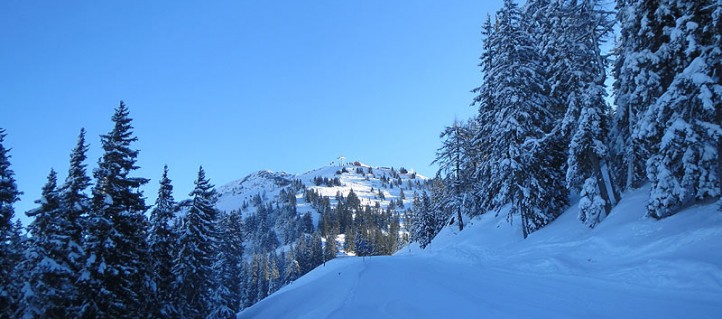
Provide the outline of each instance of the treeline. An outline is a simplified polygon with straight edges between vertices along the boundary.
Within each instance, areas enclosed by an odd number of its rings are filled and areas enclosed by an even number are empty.
[[[265,203],[259,195],[251,201],[256,212],[244,220],[240,211],[226,213],[215,208],[217,194],[201,166],[190,198],[178,202],[174,199],[172,183],[168,176],[168,167],[164,168],[155,204],[148,207],[140,189],[149,179],[134,176],[138,152],[131,145],[136,141],[127,106],[122,101],[112,117],[113,129],[100,137],[103,153],[90,178],[87,173],[85,131],[81,130],[77,143],[71,154],[67,178],[60,184],[54,170],[50,171],[36,208],[26,213],[33,218],[25,234],[19,220],[15,220],[13,204],[20,195],[10,166],[8,149],[3,146],[5,130],[0,131],[0,318],[229,318],[324,262],[320,237],[314,229],[310,215],[297,216],[295,194],[303,185],[298,181],[292,182],[282,193],[282,200],[274,205]],[[282,244],[288,251],[278,250]]]
[[[391,204],[384,210],[377,201],[374,206],[368,205],[362,205],[361,201],[354,191],[350,190],[345,198],[339,190],[335,198],[336,205],[332,207],[330,198],[326,196],[321,196],[313,189],[306,189],[304,197],[320,214],[318,225],[318,231],[322,237],[326,238],[328,249],[335,249],[328,246],[329,241],[335,243],[338,235],[344,234],[344,251],[352,252],[359,256],[380,255],[390,255],[396,252],[409,238],[401,232],[400,216]]]
[[[477,94],[472,104],[478,107],[478,114],[469,120],[455,123],[441,132],[442,146],[437,153],[440,185],[424,207],[417,210],[416,240],[425,245],[452,216],[461,230],[464,216],[473,216],[508,207],[508,220],[519,219],[524,237],[553,221],[568,207],[570,194],[579,194],[579,219],[591,228],[601,222],[619,200],[623,191],[649,185],[648,216],[655,218],[667,217],[695,203],[714,201],[720,197],[720,177],[722,173],[722,83],[721,4],[713,0],[616,1],[616,17],[598,0],[529,0],[522,8],[511,0],[504,0],[503,7],[483,25],[483,51],[481,57],[482,85],[472,91]],[[613,50],[614,62],[601,53],[600,46],[610,35],[616,22],[620,25],[621,37]],[[615,108],[607,104],[605,81],[608,64],[613,63]]]

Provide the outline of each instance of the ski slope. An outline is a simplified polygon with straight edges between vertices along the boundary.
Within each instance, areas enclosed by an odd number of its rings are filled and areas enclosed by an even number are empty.
[[[722,216],[715,205],[695,206],[669,218],[657,221],[643,217],[647,190],[643,189],[627,194],[606,220],[594,229],[589,229],[576,220],[577,207],[572,207],[553,223],[524,240],[516,223],[509,226],[503,213],[498,216],[487,214],[475,219],[461,233],[452,228],[444,229],[425,250],[411,246],[393,256],[364,258],[348,257],[332,260],[239,314],[239,318],[722,318]]]

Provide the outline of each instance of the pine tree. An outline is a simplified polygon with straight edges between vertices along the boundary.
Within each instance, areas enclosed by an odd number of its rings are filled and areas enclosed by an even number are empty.
[[[326,239],[324,247],[324,265],[325,262],[335,258],[338,252],[336,237],[337,235],[334,229],[332,227],[326,235]]]
[[[244,239],[243,232],[243,223],[240,213],[233,213],[228,214],[224,214],[221,220],[219,247],[215,267],[218,278],[217,291],[218,305],[216,309],[216,315],[221,317],[229,313],[234,314],[240,311],[242,306],[241,299],[242,295],[243,269],[243,256],[244,250],[243,243]]]
[[[432,188],[432,196],[430,197],[427,192],[423,191],[421,195],[415,194],[413,201],[413,210],[414,218],[411,227],[411,240],[417,242],[422,249],[428,245],[443,227],[446,221],[450,216],[450,210],[441,204],[437,206],[433,203],[442,203],[445,197],[441,194],[443,187],[437,176],[437,188]]]
[[[137,140],[133,135],[128,109],[122,101],[113,116],[114,128],[107,134],[101,136],[101,142],[104,152],[94,173],[96,183],[92,191],[92,210],[89,215],[84,245],[87,256],[84,273],[80,279],[83,290],[81,294],[84,298],[81,310],[82,317],[111,317],[120,318],[141,316],[146,314],[146,295],[149,286],[148,259],[146,236],[148,225],[144,212],[147,208],[144,201],[143,193],[138,188],[149,181],[144,178],[128,176],[138,168],[135,163],[139,151],[131,149],[131,143]]]
[[[10,169],[9,154],[10,149],[4,147],[5,130],[0,128],[0,313],[2,317],[15,313],[17,305],[17,281],[12,277],[12,272],[19,260],[21,253],[18,249],[19,245],[13,225],[14,212],[13,203],[19,200],[19,196],[22,194],[17,188],[13,170]]]
[[[605,77],[605,61],[601,55],[599,47],[606,35],[611,31],[613,24],[607,13],[602,10],[597,0],[587,0],[576,2],[553,1],[546,9],[552,20],[546,33],[552,36],[554,47],[546,50],[552,51],[549,74],[554,84],[552,92],[556,101],[562,105],[565,113],[560,129],[561,143],[568,144],[566,164],[566,185],[571,190],[578,190],[596,185],[600,188],[593,193],[601,195],[602,201],[588,200],[593,203],[603,203],[604,215],[608,214],[619,199],[613,182],[606,183],[613,180],[607,165],[608,151],[607,141],[608,131],[608,107],[604,99],[606,92],[604,85]],[[596,183],[584,183],[589,177],[595,177]],[[588,212],[580,212],[580,216],[584,216]],[[590,206],[581,206],[586,210]]]
[[[497,210],[511,203],[508,218],[517,215],[521,217],[523,238],[555,219],[567,203],[566,195],[563,191],[562,173],[558,165],[558,159],[564,156],[554,138],[553,129],[556,125],[556,120],[551,111],[552,105],[545,94],[547,90],[543,75],[540,55],[521,20],[521,11],[512,0],[505,0],[502,9],[498,11],[495,28],[486,40],[493,54],[485,80],[492,80],[484,83],[486,95],[480,96],[480,132],[487,140],[483,150],[484,157],[480,162],[479,175],[489,179],[478,181],[484,186],[479,190],[482,206]],[[488,64],[482,59],[482,65]]]
[[[456,222],[461,232],[464,226],[462,214],[465,211],[467,198],[472,190],[470,186],[474,184],[473,183],[471,174],[476,170],[473,166],[475,156],[472,152],[471,141],[472,143],[472,130],[469,125],[465,125],[456,121],[453,125],[447,128],[441,133],[442,145],[437,151],[436,158],[433,163],[439,163],[439,173],[447,176],[446,180],[450,182],[448,189],[451,190],[450,198],[445,198],[444,200],[451,210],[456,211]]]
[[[647,175],[651,182],[648,215],[657,218],[666,217],[695,202],[710,199],[717,199],[720,195],[720,142],[722,138],[722,126],[720,122],[722,105],[722,81],[720,77],[719,29],[714,29],[715,15],[720,10],[718,1],[670,0],[662,13],[656,15],[657,21],[672,23],[658,35],[667,42],[662,44],[655,55],[666,62],[661,72],[672,80],[662,95],[650,105],[640,123],[638,134],[652,145],[650,158],[647,162]]]
[[[35,202],[41,207],[27,212],[27,216],[35,218],[28,227],[31,236],[21,266],[24,270],[24,286],[21,293],[19,317],[26,318],[50,318],[72,317],[71,306],[65,296],[66,292],[72,291],[74,273],[67,262],[67,257],[63,244],[66,240],[63,233],[58,231],[62,229],[60,217],[61,205],[57,190],[57,175],[52,169],[43,188],[41,199]]]
[[[83,247],[83,232],[85,221],[91,209],[90,199],[85,192],[90,185],[90,178],[87,174],[85,161],[88,148],[85,141],[85,129],[81,129],[79,135],[77,143],[70,155],[68,174],[64,183],[58,191],[61,202],[60,214],[57,223],[58,227],[57,231],[63,235],[64,254],[73,275],[69,280],[72,284],[65,288],[63,296],[67,301],[68,307],[73,308],[71,317],[77,317],[82,298],[79,294],[78,281],[84,266],[86,256]]]
[[[616,58],[613,70],[615,81],[613,87],[616,107],[613,117],[613,127],[611,131],[611,153],[616,180],[620,188],[625,189],[639,188],[646,180],[645,163],[649,156],[649,146],[635,134],[641,117],[645,111],[661,94],[663,83],[659,70],[664,62],[659,60],[654,53],[659,47],[660,37],[662,26],[658,24],[654,18],[657,2],[647,2],[624,0],[617,0],[617,19],[621,24],[619,41],[615,50]]]
[[[150,225],[148,236],[149,253],[152,257],[151,264],[151,269],[152,279],[154,284],[155,298],[152,302],[155,305],[150,309],[153,313],[155,317],[171,317],[174,312],[172,301],[173,292],[172,285],[175,279],[172,272],[173,263],[176,253],[175,246],[178,236],[175,232],[172,223],[178,208],[172,194],[173,188],[171,181],[168,177],[168,166],[164,166],[163,174],[160,180],[160,185],[155,205],[150,214]]]
[[[258,276],[260,267],[258,257],[257,255],[253,255],[253,256],[245,266],[244,268],[245,272],[245,286],[243,298],[243,304],[244,308],[248,308],[254,304],[258,301],[259,287],[259,280]]]
[[[212,185],[205,175],[205,171],[200,167],[195,183],[195,188],[190,194],[192,199],[182,223],[178,240],[177,255],[172,269],[175,279],[172,291],[176,297],[175,308],[179,312],[173,316],[189,318],[205,317],[213,310],[209,307],[213,304],[213,285],[215,278],[213,266],[215,261],[217,248],[217,235],[216,224],[218,220],[218,213],[214,206],[217,195]]]

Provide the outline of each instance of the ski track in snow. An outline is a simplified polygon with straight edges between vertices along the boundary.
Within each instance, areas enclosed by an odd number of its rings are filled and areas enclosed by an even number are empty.
[[[424,251],[413,245],[403,249],[394,256],[337,258],[314,270],[255,305],[239,314],[238,318],[555,318],[722,318],[722,215],[717,210],[717,204],[692,207],[678,214],[659,221],[644,217],[647,188],[628,193],[606,220],[593,229],[589,229],[576,220],[577,208],[575,204],[551,224],[523,240],[516,219],[510,227],[504,213],[483,215],[470,221],[463,232],[453,228],[445,228]]]

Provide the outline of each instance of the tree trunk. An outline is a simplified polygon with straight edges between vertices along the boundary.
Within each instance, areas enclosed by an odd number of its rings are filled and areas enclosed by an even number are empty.
[[[600,160],[597,154],[595,154],[592,150],[588,150],[589,157],[592,162],[592,168],[597,181],[598,188],[600,192],[600,195],[605,202],[605,211],[607,215],[611,212],[612,205],[611,204],[610,198],[602,170]]]

